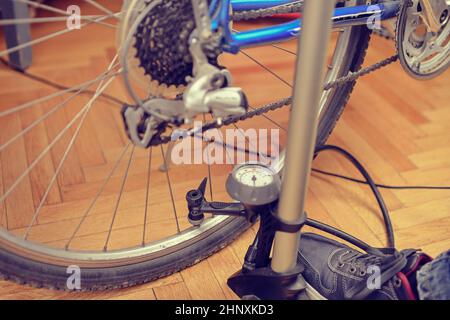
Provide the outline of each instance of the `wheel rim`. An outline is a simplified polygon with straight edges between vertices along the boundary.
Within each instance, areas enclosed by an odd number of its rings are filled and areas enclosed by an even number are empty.
[[[143,246],[137,245],[133,247],[126,248],[104,252],[102,251],[66,250],[48,246],[13,234],[4,228],[0,228],[0,247],[11,252],[16,253],[24,257],[28,257],[36,261],[65,266],[74,263],[80,266],[93,267],[111,267],[137,263],[158,257],[178,250],[189,245],[191,243],[218,231],[222,227],[231,222],[235,218],[217,217],[211,217],[205,221],[201,227],[197,228],[192,227],[177,235],[149,244]],[[341,61],[343,60],[350,37],[351,33],[351,29],[345,29],[340,35],[337,42],[335,55],[332,63],[334,67],[330,69],[327,75],[327,81],[332,81],[342,73],[342,70],[334,66],[343,67]],[[330,95],[334,94],[334,89],[330,89],[322,96],[321,118],[325,114],[329,105]],[[80,113],[79,119],[83,119],[83,113]],[[108,82],[107,76],[102,83]],[[137,1],[133,0],[132,5]]]

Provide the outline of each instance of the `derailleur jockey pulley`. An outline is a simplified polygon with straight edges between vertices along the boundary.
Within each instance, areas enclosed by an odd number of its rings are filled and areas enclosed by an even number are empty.
[[[145,53],[138,53],[146,37],[138,36],[136,42],[137,55],[147,75],[158,81],[169,81],[166,85],[183,85],[185,79],[187,87],[184,92],[174,100],[159,98],[150,99],[138,106],[125,106],[122,113],[129,137],[136,145],[147,148],[163,141],[158,137],[167,126],[160,123],[168,122],[178,125],[191,122],[196,115],[202,113],[210,113],[217,119],[223,119],[232,116],[240,116],[245,114],[248,108],[248,103],[245,95],[241,88],[231,86],[232,82],[231,75],[228,71],[217,66],[215,53],[207,55],[205,48],[218,47],[217,42],[221,37],[211,31],[208,4],[205,0],[195,6],[191,6],[191,0],[182,0],[172,7],[166,7],[173,1],[167,1],[155,7],[155,10],[162,7],[170,11],[172,17],[177,9],[192,8],[196,29],[192,28],[192,21],[182,20],[188,29],[194,29],[191,33],[184,31],[184,37],[178,45],[166,44],[168,46],[172,46],[183,52],[188,51],[183,57],[170,51],[165,59],[174,59],[173,63],[180,63],[181,58],[190,57],[183,62],[188,66],[176,79],[166,78],[161,74],[169,74],[171,69],[167,69],[169,64],[164,60],[155,66],[147,62],[149,58],[145,48],[142,49]],[[155,19],[155,23],[160,21],[161,17],[155,17],[153,13],[145,18],[143,23],[149,23],[153,28],[152,19]],[[158,34],[158,27],[153,33]],[[193,69],[190,77],[189,69]],[[179,12],[184,18],[184,12]],[[148,44],[151,48],[153,44]],[[180,77],[184,77],[183,82]]]
[[[199,129],[188,130],[186,136],[192,136],[216,128],[229,125],[291,105],[292,99],[288,97],[249,111],[246,96],[241,88],[232,87],[231,73],[217,64],[217,57],[220,53],[221,31],[211,32],[208,8],[209,1],[203,0],[203,5],[192,6],[191,0],[166,0],[154,7],[140,23],[135,35],[136,39],[135,43],[136,55],[140,62],[140,66],[148,77],[159,84],[159,88],[169,88],[176,87],[181,93],[174,99],[169,99],[159,96],[154,96],[136,105],[125,105],[122,112],[128,135],[134,144],[146,148],[168,143],[173,139],[169,136],[163,136],[169,125],[179,126],[190,123],[198,113],[211,113],[216,119],[205,124]],[[442,21],[442,30],[435,37],[429,36],[421,40],[413,36],[415,29],[409,26],[417,19],[418,0],[408,0],[400,3],[395,40],[397,45],[398,53],[374,64],[348,74],[324,85],[324,91],[356,81],[360,77],[380,69],[400,59],[404,68],[417,77],[430,77],[446,69],[441,65],[449,62],[431,58],[437,65],[430,62],[418,63],[413,54],[418,50],[424,50],[422,56],[432,53],[433,43],[441,39],[439,35],[449,31],[448,17]],[[289,5],[253,11],[246,11],[232,14],[233,20],[245,20],[268,16],[279,13],[288,13],[299,11],[304,3],[300,1]],[[176,21],[172,20],[174,16],[178,17]],[[423,47],[417,47],[420,41]]]
[[[216,119],[199,128],[188,130],[185,136],[192,136],[216,128],[232,124],[282,108],[290,105],[293,100],[289,97],[248,111],[248,104],[245,94],[241,88],[231,87],[232,81],[231,74],[217,64],[218,49],[221,37],[220,31],[211,32],[208,8],[205,0],[203,6],[191,6],[191,0],[172,1],[166,0],[154,7],[140,24],[137,31],[135,44],[136,54],[145,73],[152,81],[157,81],[160,87],[186,86],[174,100],[161,97],[152,97],[137,105],[125,105],[122,112],[127,134],[133,143],[144,148],[169,143],[173,137],[163,135],[169,125],[179,126],[183,124],[189,124],[194,116],[200,113],[211,113]],[[397,61],[399,55],[395,55],[324,85],[324,90],[335,88],[346,84]],[[287,13],[301,10],[302,2],[291,5],[233,14],[233,20],[252,19],[278,13]],[[173,31],[169,43],[161,39],[168,28]],[[179,23],[174,23],[172,17],[179,13]],[[155,45],[162,40],[163,44]],[[178,47],[172,44],[178,42]]]
[[[199,128],[190,129],[183,137],[196,135],[211,129],[229,125],[290,105],[293,98],[288,98],[248,111],[248,102],[241,88],[232,87],[231,74],[217,63],[222,36],[219,32],[212,32],[209,11],[210,0],[196,0],[198,5],[191,6],[191,0],[167,1],[156,6],[142,21],[136,33],[135,47],[140,64],[148,77],[163,87],[177,87],[179,93],[175,99],[168,99],[162,96],[155,96],[134,106],[124,106],[122,113],[130,139],[137,145],[145,148],[169,143],[173,137],[163,135],[170,125],[178,126],[191,123],[195,116],[202,113],[211,113],[215,119]],[[247,252],[242,270],[233,275],[228,281],[229,286],[241,297],[249,297],[265,299],[307,299],[306,284],[302,275],[305,267],[299,262],[289,273],[275,273],[271,268],[271,250],[276,232],[299,233],[305,224],[339,237],[380,258],[391,260],[390,272],[395,272],[407,262],[393,247],[385,250],[372,247],[342,231],[308,218],[305,212],[298,221],[288,223],[279,218],[277,213],[281,183],[279,174],[263,163],[247,163],[236,167],[226,181],[227,192],[236,202],[207,201],[205,195],[208,179],[203,179],[198,188],[190,191],[186,195],[189,222],[194,226],[201,226],[206,214],[242,217],[252,224],[259,218],[260,224],[256,237]],[[324,91],[356,81],[360,77],[384,67],[398,60],[400,54],[403,66],[419,73],[424,69],[417,68],[417,63],[408,64],[407,57],[422,39],[411,37],[405,51],[402,46],[406,43],[404,35],[412,31],[404,26],[411,17],[411,7],[417,9],[418,0],[401,2],[395,38],[399,52],[391,57],[325,84]],[[257,18],[279,13],[298,11],[302,4],[300,0],[292,5],[234,14],[236,20]],[[394,247],[393,236],[389,215],[383,213],[391,246]],[[364,288],[354,293],[354,297],[366,296],[373,290]],[[375,184],[358,162],[357,167],[370,183]],[[163,35],[174,28],[179,31],[171,32],[167,43]],[[179,17],[180,23],[173,23],[173,17]],[[158,39],[165,43],[159,46]],[[156,61],[151,61],[151,57],[156,57]]]

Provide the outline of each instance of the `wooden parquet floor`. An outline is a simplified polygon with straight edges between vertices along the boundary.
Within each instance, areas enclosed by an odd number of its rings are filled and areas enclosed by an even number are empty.
[[[433,80],[424,82],[409,78],[398,63],[359,80],[343,115],[329,141],[352,151],[379,183],[401,185],[450,185],[450,71]],[[56,247],[64,246],[90,201],[96,194],[127,142],[120,117],[119,107],[101,98],[90,113],[77,141],[48,196],[35,225],[30,232],[30,239]],[[39,289],[0,280],[0,299],[233,299],[237,298],[226,285],[226,279],[240,268],[244,254],[255,233],[255,226],[218,253],[188,269],[151,283],[121,290],[96,293],[70,293]],[[34,64],[28,71],[68,86],[92,79],[105,70],[116,51],[114,30],[100,26],[89,26],[88,32],[77,31],[34,46]],[[450,247],[450,190],[382,190],[383,195],[391,212],[399,248],[419,247],[432,256]],[[376,246],[382,246],[386,241],[382,220],[370,190],[364,186],[341,180],[313,174],[309,188],[307,210],[312,217],[338,227]],[[75,125],[37,165],[0,207],[1,225],[19,235],[24,233],[75,130]],[[88,96],[79,96],[0,153],[0,189],[3,193],[59,133],[88,100]],[[148,151],[136,150],[133,156],[108,247],[112,249],[138,244],[142,237],[142,219],[144,210]],[[104,244],[112,214],[130,154],[128,151],[96,204],[94,209],[73,240],[72,247],[82,249],[100,249]],[[222,63],[228,66],[235,78],[236,86],[242,86],[248,93],[252,105],[257,106],[290,95],[290,88],[241,54],[235,57],[224,57]],[[177,231],[164,174],[157,170],[163,159],[160,150],[155,149],[151,169],[153,187],[150,194],[149,212],[169,212],[165,215],[152,214],[148,219],[146,242],[160,239]],[[54,92],[52,88],[26,78],[0,66],[0,111]],[[184,194],[207,175],[207,165],[171,167],[170,173],[174,190],[176,210],[182,228],[189,227],[185,214]],[[31,124],[65,98],[58,98],[0,119],[0,145]],[[294,56],[272,46],[245,50],[287,81],[292,83]],[[315,159],[314,167],[351,176],[358,176],[353,167],[338,155],[326,153]],[[373,36],[365,64],[371,64],[394,53],[393,42]],[[231,166],[213,166],[214,190],[217,198],[225,198],[224,182]],[[38,37],[63,28],[61,24],[41,24],[33,26],[33,37]],[[243,123],[242,128],[277,128],[274,124],[263,118]],[[126,100],[126,94],[120,81],[116,79],[106,91],[110,94]],[[272,118],[286,128],[289,114],[287,109],[269,114]],[[292,41],[280,45],[284,48],[295,51],[296,43]],[[82,5],[83,14],[99,14],[94,9]],[[49,1],[50,5],[65,7],[67,1]],[[119,4],[103,1],[118,10]],[[1,34],[0,49],[4,42]],[[281,142],[286,140],[282,131]],[[250,27],[240,24],[236,28]]]

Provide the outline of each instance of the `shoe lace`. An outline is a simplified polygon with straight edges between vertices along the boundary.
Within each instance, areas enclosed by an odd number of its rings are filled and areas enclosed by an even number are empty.
[[[351,264],[354,266],[366,267],[370,265],[374,265],[381,266],[381,284],[385,284],[389,280],[406,265],[406,258],[404,255],[400,254],[394,250],[386,250],[387,255],[380,255],[369,253],[364,254],[356,251],[348,251],[343,255],[341,257],[341,262]],[[363,299],[372,293],[374,289],[369,289],[367,286],[365,281],[362,281],[355,285],[348,293],[349,297],[353,299]]]
[[[347,263],[352,265],[356,265],[361,267],[365,267],[369,265],[379,265],[382,263],[383,257],[372,254],[365,254],[354,251],[348,251],[343,255],[341,257],[341,262],[343,263]]]

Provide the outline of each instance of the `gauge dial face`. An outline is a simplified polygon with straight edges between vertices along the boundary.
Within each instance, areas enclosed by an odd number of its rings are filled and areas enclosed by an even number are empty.
[[[235,179],[243,185],[251,187],[264,187],[269,185],[274,182],[274,171],[270,168],[266,166],[259,164],[249,164],[237,169],[235,173]]]

